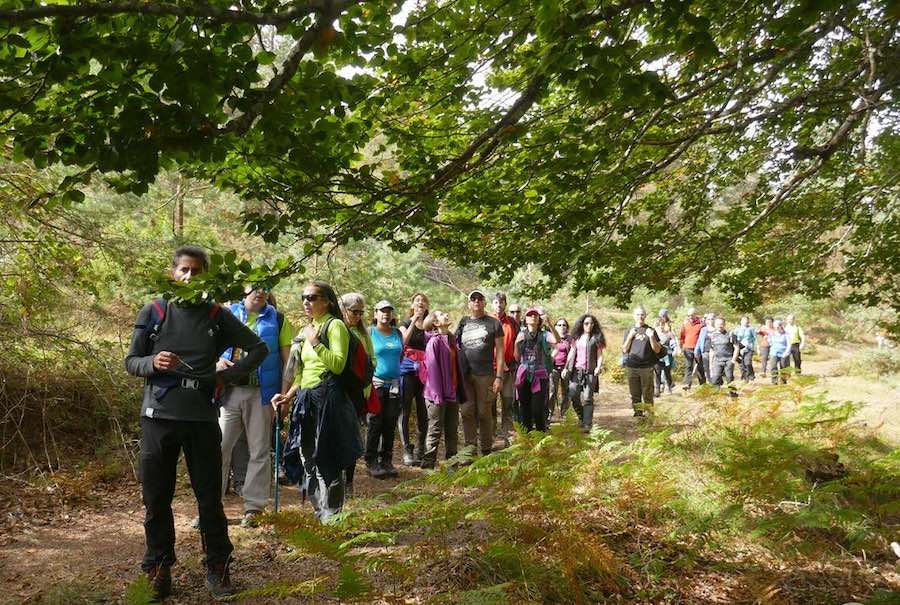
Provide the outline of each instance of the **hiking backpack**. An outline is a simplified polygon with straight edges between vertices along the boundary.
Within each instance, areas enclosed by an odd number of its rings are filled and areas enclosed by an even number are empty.
[[[365,409],[367,400],[364,394],[365,387],[371,385],[374,375],[375,367],[363,344],[353,331],[348,328],[349,342],[347,360],[341,373],[337,375],[338,381],[359,414]],[[328,347],[327,332],[330,323],[336,319],[332,316],[324,324],[319,335],[319,341]]]

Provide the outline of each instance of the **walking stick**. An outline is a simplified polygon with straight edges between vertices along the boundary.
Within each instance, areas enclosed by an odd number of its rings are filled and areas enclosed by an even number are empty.
[[[276,514],[279,510],[279,505],[280,485],[279,478],[281,451],[281,421],[280,414],[276,409],[275,428],[275,442],[274,471],[274,511]]]

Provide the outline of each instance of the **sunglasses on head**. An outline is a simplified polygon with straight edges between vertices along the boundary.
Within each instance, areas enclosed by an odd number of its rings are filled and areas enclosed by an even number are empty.
[[[323,298],[321,294],[303,294],[302,296],[302,300],[306,302],[314,302],[322,298]]]

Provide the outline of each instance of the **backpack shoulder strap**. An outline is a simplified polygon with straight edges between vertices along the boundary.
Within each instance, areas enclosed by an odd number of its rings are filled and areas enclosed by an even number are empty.
[[[328,342],[327,333],[329,328],[331,324],[335,319],[334,317],[330,317],[323,325],[318,336],[319,336],[319,341],[327,347],[329,346]]]
[[[279,311],[276,311],[276,319],[278,328],[279,338],[283,329],[285,321],[285,314]]]

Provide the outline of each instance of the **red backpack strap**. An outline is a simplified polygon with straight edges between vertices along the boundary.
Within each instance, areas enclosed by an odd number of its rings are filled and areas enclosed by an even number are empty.
[[[215,320],[221,311],[221,305],[217,303],[212,303],[209,309],[208,314],[209,320]]]
[[[156,313],[158,322],[160,325],[165,318],[167,307],[167,301],[164,299],[154,299],[151,304],[152,304],[152,308]]]

